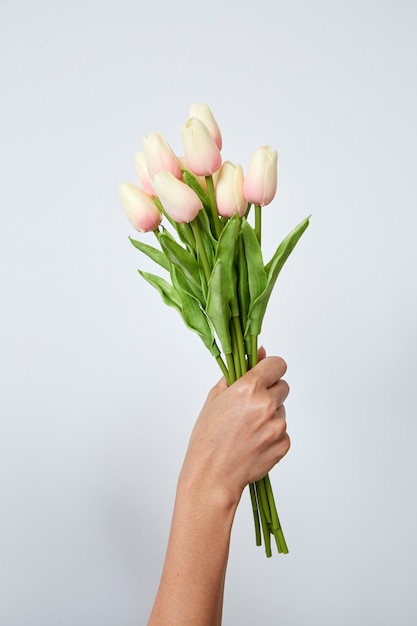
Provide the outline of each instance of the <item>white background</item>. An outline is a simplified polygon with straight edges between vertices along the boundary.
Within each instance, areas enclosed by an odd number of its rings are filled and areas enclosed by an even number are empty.
[[[208,390],[220,375],[201,341],[135,272],[148,266],[127,240],[133,232],[120,207],[116,187],[125,180],[135,181],[132,156],[141,146],[141,136],[160,129],[176,151],[181,152],[179,129],[192,102],[208,102],[224,136],[223,157],[247,165],[254,148],[269,143],[280,153],[278,197],[264,213],[266,258],[290,228],[311,212],[312,222],[285,268],[270,303],[261,338],[268,351],[286,358],[291,395],[286,404],[292,451],[271,474],[290,554],[269,559],[254,545],[248,494],[244,493],[234,527],[226,588],[224,623],[233,626],[411,626],[417,622],[416,563],[416,283],[417,5],[413,0],[204,2],[195,1],[91,0],[0,1],[0,174],[1,240],[0,411],[0,624],[7,626],[128,626],[146,623],[161,572],[177,477],[190,431]]]

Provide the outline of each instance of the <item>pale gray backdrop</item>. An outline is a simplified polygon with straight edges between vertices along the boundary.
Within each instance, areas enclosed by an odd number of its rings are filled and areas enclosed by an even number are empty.
[[[413,1],[188,1],[149,3],[142,0],[0,1],[1,256],[0,613],[1,626],[131,626],[146,623],[160,575],[178,472],[193,422],[209,388],[220,375],[200,341],[137,275],[137,267],[148,268],[126,239],[133,232],[120,207],[116,191],[120,182],[135,179],[132,158],[142,136],[159,129],[180,152],[179,129],[192,102],[208,102],[224,133],[223,156],[246,166],[255,147],[268,143],[280,151],[280,193],[265,214],[265,255],[300,220],[312,212],[312,224],[287,264],[267,314],[261,339],[270,353],[286,357],[291,394],[287,406],[292,452],[271,474],[291,554],[268,559],[254,545],[248,494],[244,494],[234,528],[226,589],[224,623],[233,626],[413,626],[416,622],[416,284],[417,4]]]

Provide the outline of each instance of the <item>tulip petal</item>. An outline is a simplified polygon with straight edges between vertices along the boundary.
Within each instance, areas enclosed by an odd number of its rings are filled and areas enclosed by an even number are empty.
[[[278,153],[269,146],[265,146],[256,149],[250,162],[244,182],[244,194],[247,201],[255,205],[264,206],[270,203],[276,194],[277,184],[277,173]]]
[[[156,229],[162,221],[162,215],[150,196],[140,189],[131,183],[123,183],[119,188],[119,196],[127,217],[135,229],[141,232],[148,232]]]
[[[142,138],[147,169],[150,180],[159,172],[165,170],[169,171],[176,179],[181,179],[181,167],[178,159],[169,145],[163,136],[160,132],[156,132]]]
[[[200,104],[192,104],[190,108],[189,114],[189,118],[195,117],[201,120],[205,124],[219,149],[220,151],[222,148],[222,138],[220,130],[215,118],[211,110],[207,104],[204,103]]]
[[[221,165],[221,157],[219,149],[208,129],[202,121],[197,118],[190,118],[180,129],[186,161],[193,174],[204,176],[209,176],[219,169]]]
[[[184,183],[176,178],[170,171],[161,171],[153,177],[153,184],[160,201],[168,215],[176,222],[182,223],[192,221],[196,216],[202,207],[201,201],[193,190]]]

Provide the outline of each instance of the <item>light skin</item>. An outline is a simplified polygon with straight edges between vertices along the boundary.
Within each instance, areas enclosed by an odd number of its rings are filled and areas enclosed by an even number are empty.
[[[229,388],[223,378],[210,392],[194,427],[179,477],[168,545],[161,580],[149,621],[147,626],[220,626],[222,618],[223,595],[231,532],[234,516],[244,488],[267,474],[289,450],[290,442],[286,429],[284,402],[289,392],[288,384],[282,379],[286,370],[286,363],[280,357],[267,357],[262,348],[259,353],[259,363]]]

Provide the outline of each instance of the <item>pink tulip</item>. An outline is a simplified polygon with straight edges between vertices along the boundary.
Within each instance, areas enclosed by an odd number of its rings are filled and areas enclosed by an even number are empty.
[[[221,155],[218,147],[205,124],[200,119],[193,117],[188,120],[180,129],[186,160],[189,165],[191,171],[196,175],[207,176],[218,170],[221,165]]]
[[[269,204],[275,196],[277,185],[277,170],[278,154],[269,145],[256,149],[253,155],[244,181],[244,193],[245,197],[248,202],[262,206]]]
[[[195,218],[202,207],[202,203],[195,192],[183,182],[179,180],[169,171],[162,171],[154,176],[153,183],[155,191],[168,215],[177,223],[190,222]]]
[[[245,214],[247,207],[247,202],[244,196],[243,189],[243,182],[244,178],[243,169],[240,164],[235,165],[229,161],[225,161],[220,168],[216,184],[216,198],[218,211],[219,215],[231,218],[236,212],[240,217]]]
[[[154,194],[153,188],[149,175],[146,163],[146,160],[144,152],[136,152],[134,155],[134,163],[137,176],[142,189],[147,193],[151,195]]]
[[[208,105],[203,103],[204,104],[192,104],[190,108],[189,117],[192,118],[194,117],[199,119],[205,124],[219,149],[220,151],[222,148],[222,138],[220,130],[216,121]]]
[[[140,189],[131,183],[124,183],[119,188],[119,195],[126,214],[129,220],[135,229],[141,232],[147,232],[155,230],[160,224],[162,219],[162,215],[150,196]]]
[[[167,142],[161,133],[157,132],[142,138],[147,169],[149,177],[152,180],[156,173],[165,170],[170,171],[176,178],[181,179],[181,170],[179,162],[176,156]]]

